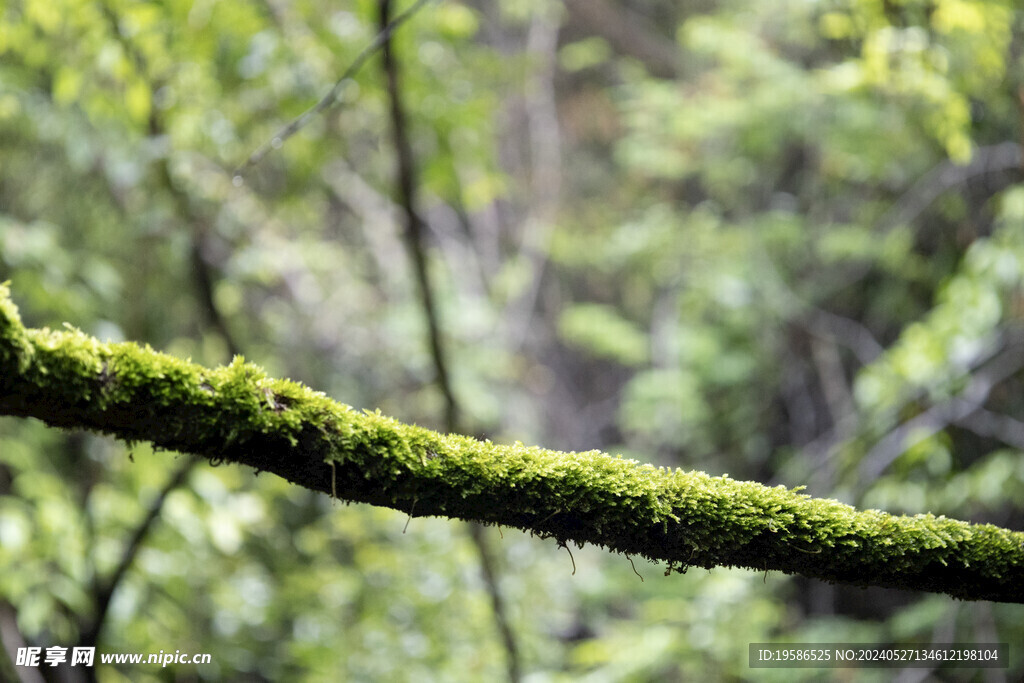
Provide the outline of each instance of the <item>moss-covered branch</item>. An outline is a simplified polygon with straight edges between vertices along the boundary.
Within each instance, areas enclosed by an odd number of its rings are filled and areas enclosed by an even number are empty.
[[[831,581],[942,592],[961,598],[1024,603],[1024,533],[926,515],[907,517],[856,509],[832,500],[816,499],[785,488],[654,467],[596,452],[564,453],[520,445],[502,446],[406,425],[376,413],[357,411],[295,382],[268,378],[262,370],[238,358],[227,367],[209,369],[129,343],[102,343],[76,330],[25,329],[5,285],[0,287],[0,414],[35,417],[53,426],[94,429],[130,441],[148,441],[157,446],[273,472],[296,484],[344,499],[389,507],[417,516],[437,515],[516,527],[566,543],[591,543],[669,563],[670,568],[733,566],[797,573]]]

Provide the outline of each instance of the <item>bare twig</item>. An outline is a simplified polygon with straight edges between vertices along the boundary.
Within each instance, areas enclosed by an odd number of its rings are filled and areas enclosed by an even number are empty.
[[[812,334],[829,338],[849,348],[856,356],[858,361],[865,366],[872,362],[883,353],[884,348],[864,325],[857,320],[841,316],[821,308],[806,304],[807,310],[803,323]]]
[[[518,641],[507,617],[507,611],[502,593],[499,586],[496,564],[484,533],[485,527],[475,521],[468,524],[471,537],[478,551],[485,585],[490,598],[495,619],[508,658],[508,676],[511,681],[520,681],[522,676]]]
[[[809,340],[811,355],[830,416],[832,424],[837,424],[841,422],[844,416],[854,411],[853,397],[836,344],[833,340],[826,340],[819,337],[811,336]]]
[[[968,419],[981,408],[994,388],[1002,381],[1024,368],[1024,356],[1020,342],[1012,342],[975,374],[960,394],[946,401],[936,404],[926,411],[903,423],[882,438],[862,460],[860,465],[861,482],[865,484],[872,482],[886,470],[909,446],[908,439],[912,437],[919,441],[934,435],[951,424],[958,424]]]
[[[996,413],[983,408],[978,408],[965,416],[955,420],[956,424],[980,436],[996,439],[1009,446],[1024,451],[1024,422],[1010,416]]]
[[[188,475],[200,459],[194,456],[189,456],[187,460],[169,480],[151,504],[145,519],[136,529],[123,551],[121,559],[114,571],[106,580],[98,583],[94,589],[96,600],[96,613],[89,625],[80,636],[80,643],[85,646],[95,646],[105,621],[112,597],[124,576],[131,566],[151,528],[158,518],[168,495],[183,484]]]
[[[446,429],[450,432],[455,432],[458,421],[458,406],[451,386],[450,375],[440,329],[439,316],[428,269],[425,242],[425,224],[416,207],[417,182],[415,164],[408,133],[407,117],[403,105],[399,83],[398,66],[393,54],[388,27],[392,27],[398,19],[390,20],[390,0],[381,0],[381,15],[383,60],[382,64],[387,83],[393,137],[397,160],[398,203],[404,216],[406,241],[414,269],[428,330],[429,343],[437,381],[445,399]],[[398,18],[409,15],[408,11]]]
[[[413,5],[383,26],[378,34],[356,57],[329,91],[314,105],[278,131],[273,137],[258,148],[240,165],[233,172],[234,178],[240,179],[247,170],[260,162],[271,150],[280,148],[284,142],[304,127],[314,118],[337,103],[340,95],[347,84],[370,58],[388,44],[393,33],[425,5],[429,0],[417,0]]]
[[[1019,176],[1022,162],[1022,147],[1014,142],[1005,142],[999,144],[977,148],[970,163],[960,164],[948,160],[939,164],[917,182],[884,214],[877,224],[880,231],[887,231],[898,226],[910,224],[922,215],[933,202],[946,192],[964,184],[977,177],[995,173],[1012,173]]]
[[[938,164],[911,187],[875,222],[874,230],[879,235],[885,234],[899,227],[909,225],[920,218],[937,199],[946,193],[978,178],[995,176],[1000,182],[991,184],[986,196],[991,197],[1022,178],[1022,147],[1014,142],[1006,142],[975,149],[972,160],[964,166],[947,159]],[[857,283],[871,272],[872,265],[868,263],[853,264],[844,274],[833,276],[830,291],[841,291]]]

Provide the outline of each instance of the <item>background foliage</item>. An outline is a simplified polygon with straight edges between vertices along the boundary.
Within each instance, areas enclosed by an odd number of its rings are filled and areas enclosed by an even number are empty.
[[[691,2],[592,0],[445,0],[428,6],[395,35],[442,322],[467,432],[570,450],[600,448],[652,462],[794,486],[857,505],[1024,528],[1023,300],[1024,210],[1020,149],[1024,94],[1024,15],[1011,0]],[[73,324],[102,338],[138,340],[205,364],[223,363],[235,352],[351,404],[437,427],[443,410],[399,222],[384,82],[377,60],[364,67],[336,106],[236,180],[232,168],[320,97],[376,32],[377,4],[368,0],[282,2],[11,0],[0,9],[0,269],[30,326]],[[159,673],[188,680],[230,677],[276,680],[483,680],[503,674],[503,654],[474,547],[462,526],[362,507],[340,506],[267,476],[198,464],[169,496],[115,595],[99,641],[102,651],[210,651],[214,665]],[[577,570],[554,544],[491,529],[504,593],[529,680],[686,680],[698,673],[726,679],[747,678],[746,643],[758,641],[1024,642],[1021,608],[722,570],[663,578],[660,566],[637,566],[589,548],[573,552]],[[72,645],[94,611],[97,592],[180,460],[103,439],[6,419],[0,423],[0,619],[29,644]],[[102,680],[140,679],[153,671],[107,669]]]

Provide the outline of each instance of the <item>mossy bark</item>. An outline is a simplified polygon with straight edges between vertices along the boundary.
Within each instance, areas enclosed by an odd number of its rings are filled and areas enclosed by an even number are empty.
[[[498,445],[458,435],[445,435],[341,404],[298,383],[272,378],[240,357],[226,367],[210,369],[130,343],[103,343],[76,330],[25,329],[5,285],[0,287],[0,414],[37,418],[52,426],[96,430],[129,441],[149,441],[159,448],[197,454],[218,462],[233,462],[272,472],[294,483],[344,499],[389,507],[417,516],[443,516],[519,528],[564,543],[590,543],[668,563],[669,568],[735,566],[800,574],[835,582],[941,592],[960,598],[1024,603],[1024,533],[927,515],[895,516],[874,510],[860,511],[834,500],[812,498],[795,490],[647,465],[597,452],[565,453],[517,444]]]

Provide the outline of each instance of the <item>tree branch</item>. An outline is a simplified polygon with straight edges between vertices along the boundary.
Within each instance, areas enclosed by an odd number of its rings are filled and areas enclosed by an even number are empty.
[[[1024,603],[1024,533],[927,515],[895,516],[874,510],[862,511],[833,500],[811,498],[794,490],[646,465],[596,452],[564,453],[518,444],[503,446],[454,434],[445,435],[340,404],[300,384],[267,377],[261,369],[236,358],[229,366],[210,369],[129,343],[103,343],[73,328],[62,331],[24,328],[6,285],[0,286],[0,415],[35,417],[55,427],[87,428],[130,441],[145,440],[159,447],[267,470],[307,488],[402,511],[413,516],[444,516],[518,528],[561,542],[590,543],[668,563],[670,570],[683,572],[689,567],[735,566],[794,573],[835,582],[941,592],[960,598]]]
[[[392,42],[388,37],[383,44],[382,66],[386,80],[394,143],[397,154],[397,175],[400,203],[405,219],[407,247],[414,266],[427,326],[427,334],[436,375],[436,381],[445,399],[445,426],[448,433],[459,430],[460,408],[452,386],[447,364],[447,354],[441,331],[436,297],[428,269],[425,242],[425,223],[416,208],[417,185],[415,160],[409,138],[407,118],[400,86],[399,67]],[[483,578],[491,599],[493,613],[506,653],[509,682],[516,683],[521,680],[521,667],[518,644],[506,614],[493,559],[480,525],[470,521],[470,537],[480,556]],[[380,0],[380,29],[383,34],[391,23],[391,0]]]
[[[424,223],[415,206],[417,183],[414,159],[408,132],[408,123],[401,96],[397,64],[390,39],[386,37],[383,43],[382,65],[386,79],[393,140],[397,159],[397,182],[399,194],[398,202],[405,221],[405,235],[409,254],[413,262],[417,285],[427,324],[428,338],[433,364],[437,373],[436,380],[445,400],[445,423],[448,431],[454,431],[459,420],[458,407],[451,384],[441,333],[436,303],[431,285],[424,241]],[[387,28],[394,23],[390,17],[390,0],[380,0],[381,35],[389,34]]]
[[[233,172],[234,178],[239,179],[250,168],[258,164],[272,149],[279,149],[287,139],[294,135],[318,115],[336,104],[343,89],[369,59],[388,42],[393,32],[409,19],[430,0],[417,0],[413,5],[390,21],[356,57],[331,88],[318,102],[278,131],[273,137],[258,148],[240,165]]]
[[[1022,149],[1016,142],[1005,142],[975,149],[970,163],[960,164],[947,160],[937,165],[919,180],[902,196],[896,201],[877,223],[878,231],[887,231],[899,226],[913,223],[943,194],[980,176],[995,174],[1007,174],[1006,179],[999,183],[999,190],[1021,179]]]
[[[186,461],[168,481],[152,503],[144,520],[136,529],[123,551],[121,559],[113,572],[105,581],[97,582],[94,592],[96,596],[96,614],[80,636],[79,642],[84,646],[96,646],[106,618],[111,601],[124,576],[132,564],[148,535],[150,530],[161,514],[165,500],[170,493],[181,486],[199,460],[193,456]]]
[[[509,681],[514,683],[522,680],[522,667],[517,636],[508,618],[504,596],[500,588],[496,563],[487,538],[484,534],[484,525],[471,521],[467,526],[472,540],[479,554],[484,582],[491,604],[496,623],[507,658],[507,668]]]
[[[949,424],[958,423],[968,418],[982,407],[995,387],[1004,380],[1019,372],[1024,365],[1021,342],[1011,339],[1005,349],[972,375],[967,385],[958,395],[937,404],[903,423],[879,440],[861,460],[859,466],[862,484],[875,481],[901,455],[911,446],[945,429]],[[916,440],[912,444],[907,441],[912,438]]]

